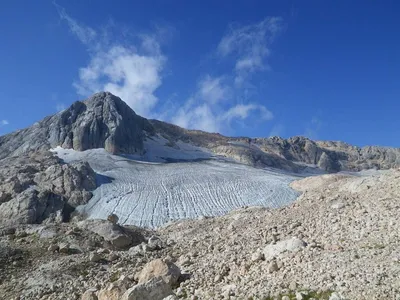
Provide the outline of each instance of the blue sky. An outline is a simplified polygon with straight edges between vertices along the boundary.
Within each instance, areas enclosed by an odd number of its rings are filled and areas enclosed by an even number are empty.
[[[220,132],[227,135],[259,137],[275,135],[286,137],[301,135],[323,140],[341,140],[361,146],[372,145],[400,146],[400,98],[400,20],[397,13],[400,9],[399,1],[257,1],[253,0],[217,1],[150,0],[146,1],[75,1],[34,1],[14,0],[2,2],[0,12],[0,33],[2,44],[0,48],[0,134],[26,127],[48,115],[52,114],[97,91],[108,90],[120,96],[139,114],[151,118],[157,118],[186,127]]]

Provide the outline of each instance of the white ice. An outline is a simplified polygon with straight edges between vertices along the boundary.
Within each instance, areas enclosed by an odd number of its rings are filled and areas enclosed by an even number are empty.
[[[148,161],[135,161],[131,157],[111,155],[103,149],[97,149],[80,152],[68,149],[57,148],[53,150],[62,159],[67,163],[75,161],[87,161],[98,175],[98,188],[94,191],[94,195],[87,205],[79,207],[78,210],[87,214],[89,218],[100,218],[105,219],[111,213],[117,214],[121,223],[154,228],[173,220],[206,216],[216,216],[225,214],[230,211],[243,206],[262,206],[274,208],[282,206],[293,202],[299,194],[289,187],[290,182],[298,178],[293,175],[287,174],[281,171],[256,169],[248,166],[225,161],[212,159],[208,160],[168,163],[156,162],[167,158],[180,159],[184,158],[189,159],[210,158],[211,154],[188,145],[184,147],[180,145],[180,150],[170,150],[169,154],[158,147],[152,147],[154,152],[148,151]]]

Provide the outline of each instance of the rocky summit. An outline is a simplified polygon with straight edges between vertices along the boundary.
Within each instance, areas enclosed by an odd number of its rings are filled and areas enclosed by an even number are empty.
[[[55,115],[46,118],[30,127],[2,137],[0,138],[1,158],[18,155],[29,151],[48,150],[57,146],[74,149],[80,151],[96,148],[104,148],[111,153],[140,153],[143,149],[143,140],[146,132],[152,133],[153,128],[147,120],[135,114],[133,110],[119,98],[109,93],[98,93],[84,101],[78,101],[74,103],[67,109]]]
[[[226,137],[219,134],[186,129],[157,120],[148,120],[138,115],[119,98],[107,92],[101,92],[25,129],[0,137],[0,299],[142,300],[205,299],[287,300],[324,299],[400,299],[400,226],[400,149],[379,147],[355,147],[342,142],[315,141],[302,137],[283,139],[278,137],[264,138]],[[298,199],[278,202],[274,209],[264,199],[290,197]],[[144,222],[150,211],[152,227],[135,226],[135,221]],[[156,178],[159,186],[147,186],[151,176]],[[200,215],[202,209],[216,214]],[[91,210],[105,217],[95,218]],[[157,222],[167,216],[170,222]],[[141,180],[144,174],[152,174],[145,180]]]
[[[193,130],[189,130],[170,124],[156,120],[148,120],[135,114],[133,110],[119,98],[108,92],[100,92],[83,101],[77,101],[65,110],[55,115],[47,117],[28,128],[0,137],[0,158],[18,155],[32,151],[47,150],[58,146],[68,149],[74,149],[80,151],[98,148],[103,148],[110,153],[121,154],[143,154],[148,150],[144,146],[144,141],[155,136],[161,136],[168,140],[171,150],[178,148],[178,141],[196,146],[203,147],[211,151],[215,154],[231,158],[238,162],[257,167],[271,167],[294,171],[298,171],[305,168],[304,164],[311,164],[325,171],[334,172],[345,170],[360,170],[373,168],[382,169],[391,168],[400,164],[400,149],[381,147],[355,147],[342,142],[313,141],[303,137],[296,137],[284,139],[278,137],[266,138],[226,137],[219,134]]]

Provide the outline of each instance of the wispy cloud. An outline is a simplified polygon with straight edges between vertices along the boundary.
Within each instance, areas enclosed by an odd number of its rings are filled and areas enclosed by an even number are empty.
[[[234,119],[238,118],[243,120],[244,119],[248,118],[251,112],[258,111],[259,113],[259,118],[260,118],[267,121],[272,119],[273,118],[273,114],[265,107],[261,105],[253,104],[239,104],[230,108],[227,112],[222,115],[222,120],[230,122]]]
[[[181,107],[177,111],[172,118],[172,122],[178,125],[186,128],[197,129],[214,132],[225,132],[229,131],[232,122],[246,120],[251,115],[255,117],[259,120],[267,121],[273,119],[273,114],[265,106],[254,103],[234,103],[232,89],[229,85],[223,83],[222,78],[214,78],[208,75],[198,83],[198,91]]]
[[[201,97],[207,102],[211,104],[216,104],[222,101],[225,101],[231,98],[231,89],[224,81],[223,77],[212,78],[210,75],[206,75],[199,83],[199,92]]]
[[[65,21],[68,25],[70,30],[82,43],[86,45],[90,45],[96,41],[97,36],[97,32],[91,28],[79,23],[79,22],[72,18],[67,14],[65,9],[54,1],[53,0],[53,4],[56,8],[59,14],[61,20]]]
[[[136,34],[124,34],[130,42],[114,40],[110,39],[109,31],[116,24],[110,23],[107,28],[100,30],[96,30],[90,27],[80,23],[71,17],[66,13],[65,9],[55,3],[61,19],[66,22],[71,33],[75,35],[82,44],[87,48],[90,60],[87,66],[80,68],[79,73],[79,79],[72,83],[78,94],[82,96],[87,96],[93,93],[103,90],[108,91],[120,97],[138,113],[146,117],[151,117],[152,111],[158,102],[158,98],[153,94],[162,83],[162,72],[166,60],[165,56],[161,53],[160,43],[157,34],[161,32],[161,28],[153,35],[140,33]]]
[[[2,127],[8,125],[9,125],[9,121],[8,121],[4,119],[2,120],[0,120],[0,127]]]
[[[242,122],[251,119],[253,123],[271,120],[274,114],[259,102],[261,102],[256,91],[248,89],[249,84],[245,88],[243,82],[248,81],[249,75],[255,72],[267,70],[268,66],[266,59],[270,53],[270,44],[283,27],[282,18],[267,18],[260,22],[244,26],[230,26],[228,32],[222,38],[216,50],[218,57],[225,59],[234,59],[234,67],[231,72],[215,77],[207,75],[200,80],[196,91],[177,112],[172,118],[173,122],[183,127],[201,129],[208,131],[228,133],[232,123]]]
[[[235,83],[240,86],[253,72],[270,69],[265,59],[271,54],[270,46],[276,36],[283,28],[283,20],[279,17],[269,17],[258,23],[244,26],[231,25],[226,35],[221,40],[218,46],[218,52],[221,57],[233,56],[235,59],[235,65],[234,69],[236,74],[235,79]]]

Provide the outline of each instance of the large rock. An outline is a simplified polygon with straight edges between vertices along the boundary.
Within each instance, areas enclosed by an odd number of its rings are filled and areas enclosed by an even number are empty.
[[[98,298],[96,294],[97,290],[93,288],[88,290],[83,294],[82,295],[81,300],[98,300]]]
[[[87,162],[79,162],[68,165],[64,164],[65,165],[56,164],[49,167],[43,172],[37,173],[34,178],[35,183],[52,192],[63,195],[68,199],[68,203],[73,207],[80,205],[86,204],[92,196],[90,191],[95,189],[96,187],[95,173]]]
[[[117,284],[112,284],[114,283],[110,284],[105,288],[100,290],[97,295],[98,299],[99,300],[120,300],[123,295],[126,291],[126,290],[125,286]]]
[[[65,199],[61,196],[48,191],[42,191],[34,186],[18,194],[10,200],[0,205],[0,219],[3,223],[10,224],[29,224],[40,223],[48,218],[54,218],[52,220],[67,221],[69,212],[65,208]]]
[[[0,222],[5,223],[40,223],[45,220],[58,221],[67,221],[72,210],[78,205],[85,204],[92,196],[91,190],[96,189],[95,174],[91,167],[86,163],[80,163],[68,165],[62,163],[50,152],[32,152],[16,157],[10,157],[0,161]]]
[[[305,248],[307,244],[304,241],[297,238],[293,238],[286,240],[280,241],[275,244],[271,244],[266,246],[263,251],[264,256],[265,260],[270,260],[277,257],[281,254],[287,251],[292,252],[300,251],[301,249]]]
[[[173,294],[172,290],[169,284],[164,281],[161,277],[155,277],[144,283],[139,284],[127,290],[122,296],[121,300],[162,300],[168,296]]]
[[[160,277],[168,284],[173,287],[177,285],[181,272],[179,268],[173,263],[168,261],[164,261],[160,259],[155,259],[145,265],[141,272],[135,275],[138,280],[138,283],[144,283],[148,281],[153,278]]]
[[[146,240],[143,236],[139,231],[135,231],[118,225],[110,222],[106,220],[94,219],[90,219],[88,220],[81,221],[77,223],[78,227],[85,230],[89,230],[99,235],[112,244],[115,248],[120,249],[126,249],[130,246],[139,244]]]

